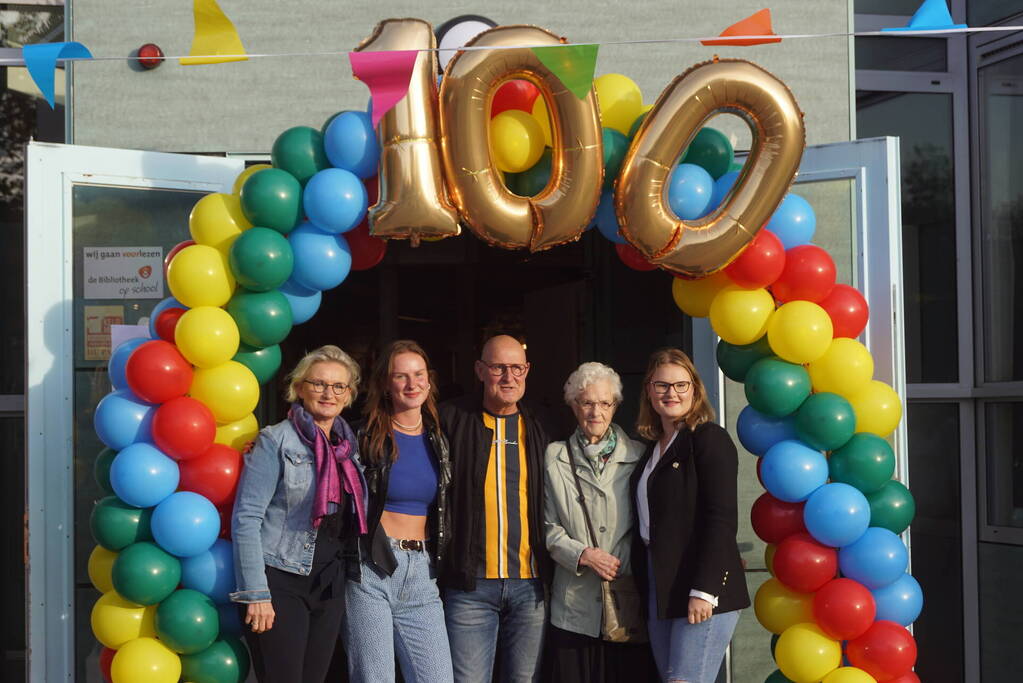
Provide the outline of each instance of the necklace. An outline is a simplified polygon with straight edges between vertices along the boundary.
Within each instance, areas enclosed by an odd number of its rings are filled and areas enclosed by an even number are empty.
[[[417,430],[422,426],[423,422],[422,414],[420,414],[419,420],[413,425],[406,425],[402,424],[393,418],[391,420],[392,424],[404,431],[413,431]]]

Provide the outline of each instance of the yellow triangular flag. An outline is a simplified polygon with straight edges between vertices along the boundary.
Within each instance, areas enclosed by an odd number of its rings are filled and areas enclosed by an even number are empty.
[[[233,24],[220,8],[215,0],[194,0],[194,14],[195,32],[189,55],[195,55],[179,59],[181,64],[188,65],[221,63],[247,60],[245,49]],[[228,55],[223,57],[209,55]]]

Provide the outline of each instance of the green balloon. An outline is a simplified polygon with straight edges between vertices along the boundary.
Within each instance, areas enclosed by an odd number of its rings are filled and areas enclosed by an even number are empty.
[[[792,681],[779,671],[781,670],[776,670],[766,678],[764,683],[793,683]]]
[[[806,369],[799,365],[786,362],[775,357],[771,357],[756,361],[747,372],[745,386],[745,394],[750,405],[759,412],[775,417],[784,417],[796,411],[811,393],[811,382]]]
[[[117,592],[127,600],[143,605],[153,605],[161,602],[175,591],[181,579],[181,565],[179,559],[171,555],[152,542],[139,542],[124,548],[118,555],[113,564],[111,576],[113,585]]]
[[[283,234],[290,232],[302,219],[302,189],[298,180],[288,172],[277,168],[259,170],[247,178],[241,189],[240,198],[243,211],[246,217],[252,224],[271,228]]]
[[[228,636],[223,636],[201,652],[181,656],[182,672],[182,680],[192,683],[241,683],[247,678],[250,665],[249,653],[245,647],[238,639]]]
[[[716,355],[718,363],[725,376],[737,382],[745,382],[748,371],[755,362],[773,355],[766,334],[757,341],[747,345],[734,345],[722,340],[717,344]]]
[[[282,234],[269,228],[253,227],[240,235],[232,244],[229,253],[229,261],[231,269],[240,285],[252,291],[265,292],[278,288],[290,277],[294,263],[294,256],[289,242]]]
[[[895,480],[889,480],[877,491],[866,496],[869,503],[871,512],[870,525],[888,529],[894,533],[899,534],[909,526],[915,514],[915,501],[909,490],[901,483]]]
[[[645,112],[638,116],[631,126],[629,131],[628,138],[631,141],[635,136],[646,117],[649,112]]]
[[[552,169],[552,150],[546,147],[539,161],[532,167],[520,173],[506,174],[507,189],[518,195],[526,197],[534,196],[544,189],[550,180]]]
[[[776,648],[778,640],[781,637],[777,634],[771,634],[770,647],[772,657],[776,662]]]
[[[279,344],[263,348],[257,348],[241,343],[238,353],[232,359],[250,368],[260,384],[265,384],[273,378],[281,365],[282,356]]]
[[[730,142],[724,134],[713,128],[705,127],[700,129],[682,156],[681,163],[689,163],[703,167],[715,180],[727,173],[734,159],[734,151]]]
[[[849,402],[840,395],[828,392],[814,393],[804,401],[796,413],[794,423],[797,434],[801,440],[816,450],[827,451],[838,449],[847,443],[855,432],[855,414]]]
[[[108,550],[117,552],[136,542],[153,539],[149,525],[153,509],[143,509],[130,506],[115,496],[111,495],[99,500],[95,505],[90,515],[90,530],[97,544]]]
[[[742,162],[737,161],[734,161],[729,165],[728,172],[741,171],[745,164]]]
[[[306,126],[297,126],[286,130],[278,136],[273,144],[271,152],[271,160],[274,167],[286,171],[296,178],[303,187],[312,176],[321,170],[332,167],[326,156],[323,145],[323,136],[319,130]]]
[[[846,483],[856,488],[866,495],[879,491],[893,476],[896,464],[894,453],[890,445],[882,437],[869,433],[857,433],[843,446],[832,453],[829,458],[829,475],[832,482]]]
[[[604,173],[603,188],[607,190],[611,189],[616,178],[629,147],[629,138],[618,131],[608,128],[603,128],[603,151]]]
[[[252,347],[263,348],[278,344],[286,338],[291,329],[293,320],[291,307],[286,298],[278,289],[267,292],[254,292],[240,288],[229,301],[226,308],[237,324],[242,342]]]
[[[180,654],[194,654],[202,652],[211,646],[217,638],[219,631],[219,615],[215,605],[209,597],[197,591],[189,589],[181,589],[173,592],[156,607],[155,626],[158,637],[170,649]]]
[[[105,448],[98,454],[94,463],[94,467],[93,471],[95,480],[102,491],[107,495],[112,495],[114,492],[109,478],[110,467],[117,454],[113,449]]]

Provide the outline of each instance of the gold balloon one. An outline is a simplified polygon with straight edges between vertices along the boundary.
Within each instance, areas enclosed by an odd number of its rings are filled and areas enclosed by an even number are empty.
[[[796,174],[805,144],[805,131],[801,112],[789,88],[763,68],[742,60],[717,60],[695,65],[666,88],[640,126],[622,164],[615,190],[614,201],[622,235],[650,261],[671,272],[694,277],[706,276],[728,265],[766,224],[788,190]],[[719,208],[705,217],[690,221],[680,219],[670,210],[664,190],[681,154],[707,120],[719,113],[733,113],[744,119],[752,131],[752,149],[732,191]]]
[[[258,421],[252,413],[238,420],[217,425],[214,442],[219,444],[226,445],[242,452],[247,444],[255,440],[259,432]]]
[[[771,578],[761,585],[754,598],[754,611],[757,619],[766,630],[779,635],[794,624],[813,621],[813,594],[806,594],[793,591],[775,578]]]
[[[420,50],[413,71],[407,95],[380,119],[377,134],[381,149],[379,167],[379,200],[368,211],[371,234],[379,238],[408,238],[415,247],[423,237],[445,237],[460,234],[459,218],[446,193],[439,143],[440,132],[437,120],[437,65],[436,40],[431,24],[422,20],[410,19],[390,19],[380,22],[372,35],[360,44],[356,51]]]
[[[93,586],[102,593],[106,593],[113,590],[112,578],[112,566],[119,553],[105,549],[101,546],[96,546],[91,553],[88,559],[87,568],[88,575]]]
[[[252,226],[244,214],[239,197],[233,194],[213,193],[203,197],[194,205],[189,218],[189,228],[192,239],[198,244],[212,246],[226,256],[235,239]]]
[[[485,242],[506,248],[523,248],[538,251],[578,239],[593,218],[599,202],[603,175],[602,132],[593,88],[583,99],[577,98],[529,48],[468,51],[458,52],[447,67],[440,94],[442,145],[449,193],[464,222]],[[501,180],[490,149],[488,134],[493,96],[502,84],[512,79],[527,80],[537,86],[550,114],[553,143],[551,182],[534,197],[521,197],[510,192]],[[566,41],[543,29],[525,26],[504,26],[485,31],[469,42],[468,47],[557,46]]]

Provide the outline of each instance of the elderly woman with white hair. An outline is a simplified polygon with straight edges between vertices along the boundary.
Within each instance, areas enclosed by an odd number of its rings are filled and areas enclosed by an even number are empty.
[[[629,489],[630,479],[645,449],[612,420],[616,409],[622,400],[622,384],[617,372],[602,363],[585,362],[569,376],[564,388],[564,399],[577,417],[578,426],[568,440],[550,443],[545,455],[545,514],[546,542],[555,565],[544,680],[590,683],[649,680],[653,670],[651,656],[642,627],[643,619],[621,613],[623,620],[641,629],[613,629],[604,613],[605,592],[613,586],[616,590],[631,582],[630,550],[635,519]]]

